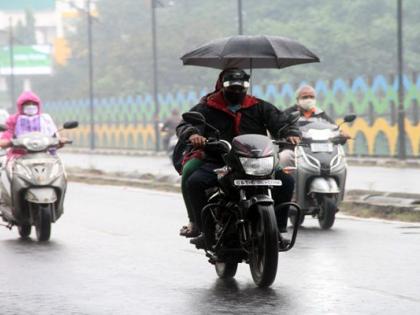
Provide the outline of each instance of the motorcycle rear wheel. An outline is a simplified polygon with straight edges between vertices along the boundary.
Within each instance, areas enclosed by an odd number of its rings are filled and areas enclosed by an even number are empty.
[[[31,228],[33,227],[29,224],[23,224],[18,226],[18,231],[21,238],[28,238],[31,233]]]
[[[297,221],[297,215],[295,214],[293,214],[289,216],[290,221],[293,226],[295,226],[295,225]],[[301,226],[303,223],[305,218],[305,214],[303,213],[302,213],[299,219],[298,225]]]
[[[325,230],[330,229],[333,225],[335,221],[335,215],[337,211],[337,207],[335,203],[332,198],[327,196],[323,196],[320,203],[320,208],[321,206],[320,212],[318,215],[318,219],[320,227]]]
[[[215,265],[215,269],[218,276],[222,279],[226,279],[233,278],[235,275],[237,271],[238,262],[216,262]]]
[[[249,258],[250,270],[255,284],[259,287],[268,287],[273,283],[276,277],[278,261],[278,253],[279,249],[278,244],[278,231],[276,219],[273,206],[257,205],[257,214],[251,222],[250,236],[252,240],[252,244]]]
[[[51,229],[51,206],[49,205],[39,205],[37,211],[37,216],[36,220],[35,225],[37,240],[43,242],[43,241],[47,241],[50,239]]]

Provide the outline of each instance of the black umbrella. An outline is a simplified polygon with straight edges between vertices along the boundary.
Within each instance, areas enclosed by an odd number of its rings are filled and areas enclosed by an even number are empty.
[[[233,68],[251,69],[256,68],[283,68],[299,64],[318,62],[320,61],[318,57],[304,46],[296,41],[285,37],[260,35],[252,36],[239,35],[215,40],[208,43],[188,53],[181,57],[184,65],[192,65],[222,69]]]

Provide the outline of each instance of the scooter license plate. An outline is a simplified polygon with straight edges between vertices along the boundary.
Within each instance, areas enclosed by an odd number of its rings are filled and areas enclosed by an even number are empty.
[[[331,143],[311,143],[311,151],[314,152],[332,152],[333,150],[333,144]]]
[[[237,186],[280,186],[282,185],[282,181],[280,180],[274,180],[270,179],[264,180],[260,180],[240,179],[236,179],[238,180],[234,180],[234,185]]]

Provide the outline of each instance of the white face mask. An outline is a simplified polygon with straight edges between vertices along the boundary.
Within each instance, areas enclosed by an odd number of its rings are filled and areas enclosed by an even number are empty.
[[[25,115],[32,116],[38,114],[38,106],[34,104],[29,104],[31,105],[24,105],[23,108],[23,112]]]
[[[310,110],[316,107],[316,101],[317,100],[308,98],[309,99],[303,99],[299,100],[299,101],[298,105],[303,109],[306,111]]]

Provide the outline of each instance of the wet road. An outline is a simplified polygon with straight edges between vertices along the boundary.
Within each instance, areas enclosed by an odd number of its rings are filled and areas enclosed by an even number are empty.
[[[94,186],[73,183],[69,188],[65,214],[53,228],[52,241],[46,245],[32,241],[22,241],[17,238],[17,231],[0,230],[0,290],[0,314],[255,314],[415,314],[420,308],[420,224],[389,223],[340,217],[332,231],[320,231],[315,220],[307,220],[294,250],[280,255],[278,276],[271,289],[261,290],[254,286],[247,265],[241,264],[235,280],[226,282],[220,281],[202,253],[196,250],[177,234],[185,218],[182,201],[178,194],[118,187]]]
[[[403,192],[415,194],[420,194],[420,190],[418,184],[420,177],[420,169],[414,169],[379,167],[372,167],[350,166],[348,172],[347,184],[347,189],[358,189],[393,192]],[[175,179],[179,177],[169,161],[168,157],[143,157],[121,156],[106,156],[82,154],[74,154],[66,153],[61,155],[63,159],[68,167],[77,167],[94,168],[105,171],[118,172],[116,171],[131,172],[136,172],[141,174],[150,173],[160,176],[173,176]]]

